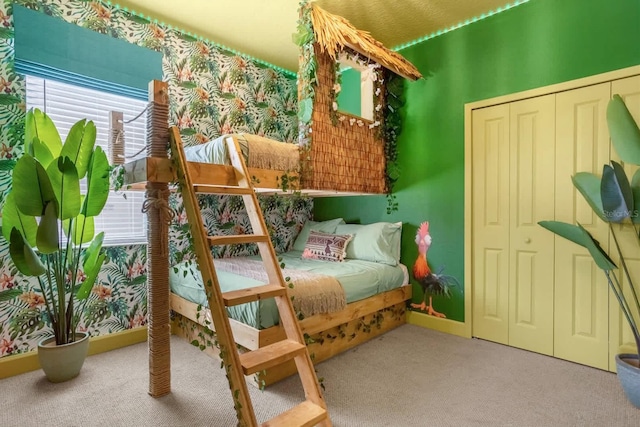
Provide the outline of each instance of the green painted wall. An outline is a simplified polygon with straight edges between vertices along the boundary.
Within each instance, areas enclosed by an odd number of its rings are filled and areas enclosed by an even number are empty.
[[[470,102],[539,87],[640,64],[640,0],[532,0],[527,3],[406,49],[400,52],[421,71],[425,79],[415,82],[407,82],[403,132],[399,140],[399,158],[401,177],[395,188],[399,211],[386,215],[386,199],[381,196],[350,198],[317,199],[315,203],[315,218],[325,219],[342,216],[350,222],[403,221],[402,263],[411,266],[417,254],[417,248],[413,241],[417,227],[423,221],[429,220],[433,242],[428,254],[429,265],[436,271],[444,265],[445,273],[458,278],[463,288],[464,252],[464,104]],[[434,299],[437,311],[444,311],[450,319],[464,321],[464,307],[462,291],[450,299]],[[414,284],[414,302],[420,302],[422,295],[420,288]]]

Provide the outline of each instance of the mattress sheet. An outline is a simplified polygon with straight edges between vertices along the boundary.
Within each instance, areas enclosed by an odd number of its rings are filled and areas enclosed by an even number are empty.
[[[301,259],[301,251],[291,251],[280,255],[286,269],[298,269],[336,277],[344,289],[347,303],[354,302],[401,286],[408,283],[406,271],[406,267],[399,265],[394,267],[384,264],[366,261],[350,259],[343,262],[335,262]],[[169,280],[172,292],[188,300],[206,307],[207,302],[200,273],[196,261],[187,261],[170,268]],[[268,299],[227,308],[230,317],[261,330],[277,324],[279,319],[278,312],[273,299]],[[216,271],[222,292],[246,288],[261,285],[259,281],[235,274],[219,270]],[[257,256],[249,258],[260,260]]]

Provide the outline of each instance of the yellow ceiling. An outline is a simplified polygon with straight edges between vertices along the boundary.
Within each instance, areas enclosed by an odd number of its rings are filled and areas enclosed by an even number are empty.
[[[113,2],[158,21],[198,35],[230,48],[294,72],[297,70],[298,50],[292,41],[291,35],[295,32],[298,15],[297,11],[300,0],[117,0]],[[315,0],[319,5],[327,11],[344,17],[359,29],[368,31],[387,47],[392,48],[464,22],[469,19],[497,10],[515,1],[499,0]]]

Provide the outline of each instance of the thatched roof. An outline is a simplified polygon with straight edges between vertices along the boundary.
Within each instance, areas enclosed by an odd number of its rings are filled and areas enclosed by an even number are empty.
[[[329,54],[332,59],[336,60],[339,53],[346,47],[350,48],[359,53],[368,57],[393,72],[411,80],[416,80],[422,77],[421,73],[412,64],[399,54],[386,48],[383,44],[373,38],[369,32],[358,30],[344,18],[327,12],[314,4],[312,4],[311,15],[313,29],[317,43]]]

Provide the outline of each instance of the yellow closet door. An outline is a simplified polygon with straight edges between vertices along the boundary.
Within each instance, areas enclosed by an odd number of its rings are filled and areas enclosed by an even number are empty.
[[[636,353],[636,348],[633,336],[626,320],[619,309],[619,305],[613,294],[610,294],[610,348],[609,369],[615,371],[615,355],[621,353]],[[633,281],[637,287],[640,283],[640,252],[637,241],[631,226],[625,226],[621,231],[619,227],[614,228],[626,260]],[[640,75],[629,78],[613,81],[611,85],[611,94],[618,94],[622,97],[636,122],[640,124]],[[628,283],[621,270],[618,270],[618,277],[624,289],[629,290]],[[632,177],[639,166],[624,164],[628,176]],[[612,147],[611,157],[619,161],[617,154]],[[630,303],[634,300],[630,293],[626,291],[627,299]],[[619,265],[617,256],[614,256],[614,260]]]
[[[472,253],[473,285],[473,336],[508,345],[509,299],[509,229],[510,225],[509,202],[509,105],[499,105],[472,111],[472,163],[473,173],[472,177],[473,243]]]
[[[580,223],[597,239],[604,248],[608,248],[608,226],[598,218],[571,182],[571,176],[584,171],[602,175],[602,165],[608,162],[610,153],[608,131],[606,121],[606,108],[610,95],[610,83],[597,85],[560,93],[556,97],[557,120],[556,125],[556,219],[573,224]],[[560,237],[555,238],[555,298],[554,353],[556,357],[608,370],[608,286],[603,272],[599,270],[586,250]]]
[[[553,289],[554,285],[553,268],[554,257],[553,246],[554,239],[553,234],[540,227],[538,221],[552,219],[554,215],[554,198],[552,189],[554,185],[555,107],[554,94],[516,102],[510,104],[510,181],[509,199],[510,203],[509,334],[509,345],[549,355],[553,355]]]

